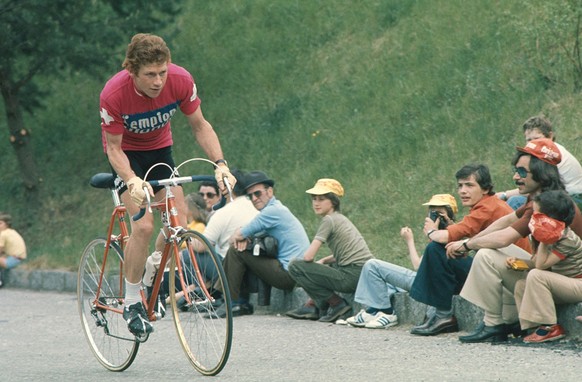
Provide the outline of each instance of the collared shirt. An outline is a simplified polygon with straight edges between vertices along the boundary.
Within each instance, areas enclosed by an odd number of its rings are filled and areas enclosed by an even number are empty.
[[[482,231],[498,219],[511,213],[513,213],[513,209],[505,202],[493,195],[485,195],[481,200],[472,207],[468,215],[466,216],[458,223],[450,225],[446,228],[449,234],[449,242],[460,240],[464,238],[470,238]],[[514,243],[526,251],[531,252],[531,248],[527,239],[523,238]]]
[[[304,228],[297,218],[292,214],[290,210],[273,196],[266,205],[252,221],[240,230],[244,238],[248,238],[262,231],[275,238],[278,242],[278,260],[286,271],[289,263],[293,258],[301,258],[307,250],[310,244],[307,234]]]

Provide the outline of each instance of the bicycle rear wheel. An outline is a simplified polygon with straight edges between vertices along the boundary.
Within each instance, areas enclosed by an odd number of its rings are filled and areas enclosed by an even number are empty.
[[[180,261],[184,284],[175,281],[179,277],[169,277],[170,293],[170,298],[175,327],[181,344],[193,367],[203,375],[217,375],[226,364],[229,356],[232,342],[232,326],[231,299],[221,259],[215,252],[213,247],[203,235],[194,231],[186,231],[179,235],[180,239],[177,247],[182,249],[182,244],[186,242],[186,248],[180,252]],[[225,312],[225,318],[217,318],[216,311],[220,305]],[[172,292],[186,292],[190,296],[187,300],[183,297],[179,299],[180,295]],[[194,251],[192,243],[198,242],[198,249],[203,248],[203,251]],[[176,257],[172,256],[171,269],[175,269]]]
[[[119,246],[112,242],[106,255],[107,240],[103,238],[97,238],[89,243],[84,250],[81,260],[78,274],[77,289],[78,305],[83,331],[92,351],[100,363],[106,368],[112,371],[123,371],[131,365],[137,354],[140,344],[128,330],[127,325],[122,315],[123,303],[123,253]]]

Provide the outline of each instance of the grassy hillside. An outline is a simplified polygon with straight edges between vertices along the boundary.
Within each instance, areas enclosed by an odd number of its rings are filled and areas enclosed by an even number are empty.
[[[445,1],[401,0],[368,2],[267,0],[219,2],[190,1],[177,22],[181,32],[169,41],[175,62],[191,70],[196,79],[205,115],[218,132],[229,163],[245,170],[264,169],[276,180],[276,194],[302,221],[311,237],[319,223],[304,192],[320,177],[333,177],[341,181],[346,190],[341,209],[359,227],[377,257],[408,265],[405,248],[399,237],[400,226],[410,225],[416,234],[419,250],[426,244],[421,230],[425,209],[420,205],[435,193],[455,193],[454,171],[469,162],[489,164],[497,190],[511,187],[510,161],[516,144],[522,144],[521,123],[530,116],[544,111],[554,122],[559,140],[575,155],[582,157],[582,148],[578,133],[580,96],[572,93],[566,61],[555,62],[564,76],[550,85],[527,53],[536,36],[525,34],[519,23],[531,16],[526,6],[504,1]],[[98,95],[103,83],[72,72],[69,81],[54,83],[48,78],[44,79],[53,91],[44,108],[27,119],[33,130],[38,163],[45,177],[43,196],[46,206],[40,211],[30,211],[21,187],[14,155],[7,143],[6,121],[0,121],[2,174],[0,210],[10,211],[31,247],[31,266],[74,268],[86,240],[102,233],[109,214],[110,196],[86,186],[91,174],[109,169],[100,146]],[[182,116],[173,121],[176,159],[180,161],[200,154]],[[122,61],[124,50],[115,53]],[[111,74],[118,68],[103,68]]]

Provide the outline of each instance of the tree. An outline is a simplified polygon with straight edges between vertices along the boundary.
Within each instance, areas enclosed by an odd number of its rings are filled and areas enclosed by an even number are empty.
[[[3,27],[0,43],[0,90],[4,103],[11,144],[16,154],[25,188],[33,192],[39,187],[40,177],[30,143],[31,137],[30,130],[25,126],[23,117],[25,112],[29,113],[42,106],[43,98],[50,95],[38,79],[43,76],[57,77],[66,75],[70,69],[84,72],[96,76],[101,75],[106,63],[120,59],[111,54],[112,50],[128,43],[132,32],[150,32],[152,24],[157,32],[169,24],[180,9],[179,0],[166,1],[162,2],[139,0],[0,0],[0,23]]]

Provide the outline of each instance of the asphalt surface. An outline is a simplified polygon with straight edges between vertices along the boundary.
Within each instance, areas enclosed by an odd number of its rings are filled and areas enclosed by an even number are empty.
[[[579,381],[582,373],[582,345],[564,341],[543,346],[526,346],[517,341],[502,345],[480,344],[460,344],[455,333],[426,338],[409,335],[410,325],[397,326],[386,330],[360,329],[316,322],[292,320],[286,317],[259,314],[235,318],[233,346],[229,361],[224,370],[217,377],[203,377],[192,368],[183,353],[170,320],[155,322],[155,331],[147,342],[141,346],[135,362],[125,372],[115,373],[104,369],[93,356],[85,340],[76,307],[76,296],[70,293],[40,292],[22,289],[0,288],[0,381],[183,381],[208,379],[222,381],[369,381],[377,380],[432,381]]]

